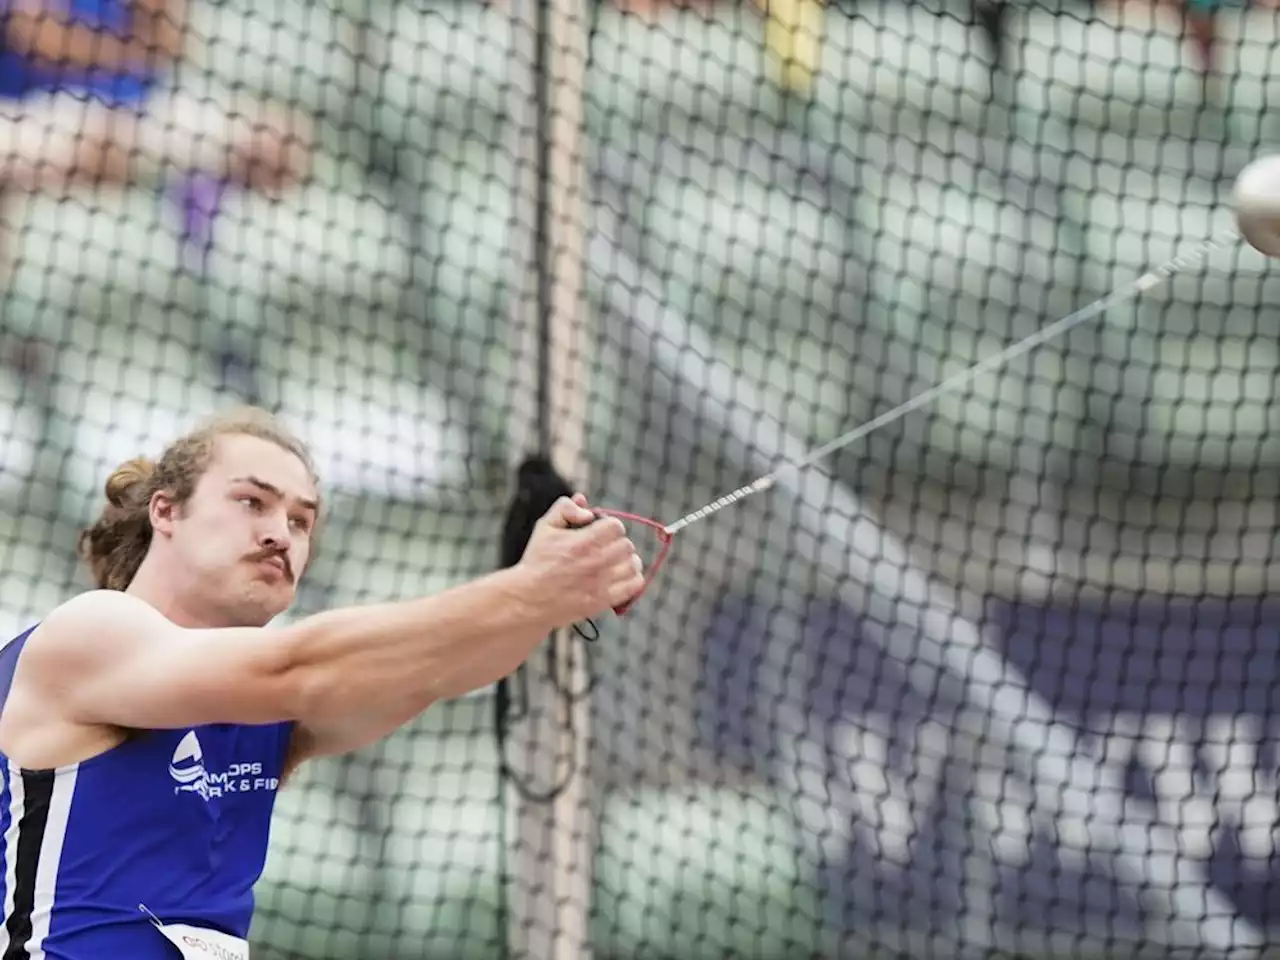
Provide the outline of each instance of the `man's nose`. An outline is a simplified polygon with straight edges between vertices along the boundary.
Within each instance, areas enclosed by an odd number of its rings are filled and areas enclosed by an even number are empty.
[[[264,520],[259,530],[259,545],[264,548],[272,548],[287,551],[291,543],[291,539],[287,519],[273,516]]]

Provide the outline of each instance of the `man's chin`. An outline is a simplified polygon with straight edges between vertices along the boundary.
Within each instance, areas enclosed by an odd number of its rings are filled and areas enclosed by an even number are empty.
[[[283,580],[273,583],[257,580],[251,584],[240,605],[245,616],[250,617],[259,625],[264,626],[273,619],[288,610],[295,600],[295,591],[292,585]]]

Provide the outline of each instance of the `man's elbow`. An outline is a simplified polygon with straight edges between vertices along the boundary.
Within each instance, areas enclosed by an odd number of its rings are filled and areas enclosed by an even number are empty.
[[[302,721],[323,711],[335,695],[335,677],[321,664],[311,663],[297,654],[293,636],[296,628],[286,628],[282,633],[286,643],[279,656],[268,668],[270,694],[279,702],[281,711],[291,721]]]
[[[350,673],[350,665],[343,659],[330,657],[321,652],[325,645],[324,626],[317,618],[311,618],[289,626],[275,633],[275,642],[268,670],[278,691],[277,695],[286,707],[290,719],[306,723],[318,717],[329,717],[362,707],[356,683]]]

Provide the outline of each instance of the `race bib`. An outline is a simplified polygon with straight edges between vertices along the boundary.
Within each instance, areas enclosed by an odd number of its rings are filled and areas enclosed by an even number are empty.
[[[180,952],[184,960],[249,960],[249,946],[246,940],[213,930],[180,923],[167,924],[162,922],[143,906],[139,906],[150,918],[152,923]]]
[[[178,948],[185,960],[249,960],[249,947],[247,941],[220,932],[182,924],[162,924],[157,927],[163,935]]]

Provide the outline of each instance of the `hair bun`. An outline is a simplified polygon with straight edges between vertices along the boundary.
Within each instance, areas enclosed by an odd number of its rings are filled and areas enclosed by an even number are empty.
[[[126,462],[117,467],[108,478],[105,485],[105,493],[109,503],[120,508],[135,504],[153,476],[157,465],[146,457],[137,457]]]

